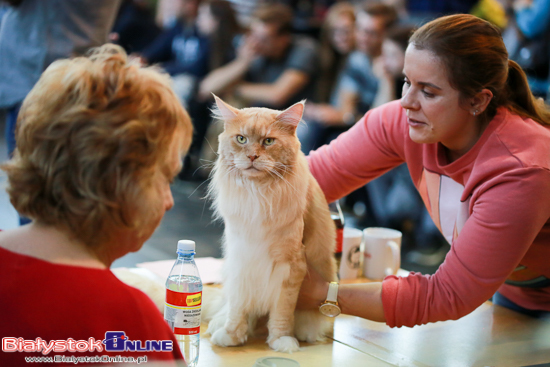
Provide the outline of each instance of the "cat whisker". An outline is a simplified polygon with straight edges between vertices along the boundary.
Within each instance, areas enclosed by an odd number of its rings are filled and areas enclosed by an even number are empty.
[[[282,163],[278,162],[275,162],[274,166],[271,168],[274,168],[279,173],[284,174],[282,175],[296,176],[295,172],[293,172],[293,170],[289,169],[293,166],[291,165],[286,165]],[[281,170],[282,168],[282,172],[279,172]]]
[[[196,191],[202,186],[206,183],[209,182],[210,179],[208,179],[206,180],[196,187],[194,191],[187,197],[190,198],[191,198]],[[200,199],[204,199],[206,198],[202,198]]]
[[[218,156],[219,154],[215,151],[210,143],[210,141],[205,137],[204,139],[207,143],[210,148],[215,155]]]
[[[278,176],[280,180],[281,179],[284,182],[294,190],[296,194],[299,194],[297,189],[285,178],[278,172],[274,170],[273,170],[269,172],[271,172]]]
[[[213,161],[207,160],[202,158],[198,160],[200,161],[198,162],[208,162],[205,164],[215,165],[216,161],[215,160]]]

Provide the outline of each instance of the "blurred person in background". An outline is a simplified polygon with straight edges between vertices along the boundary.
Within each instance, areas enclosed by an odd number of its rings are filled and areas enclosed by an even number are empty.
[[[4,16],[0,30],[0,108],[7,108],[6,138],[8,145],[8,152],[11,157],[15,146],[14,132],[18,113],[21,103],[46,68],[57,59],[83,54],[92,47],[99,46],[108,41],[108,35],[113,25],[121,0],[53,0],[49,1],[33,0],[10,1],[14,6],[9,8]]]
[[[503,33],[503,37],[511,59],[517,62],[525,70],[532,90],[535,95],[544,98],[549,88],[550,68],[550,0],[511,0],[508,4],[509,23]]]
[[[158,64],[172,76],[176,93],[184,106],[188,107],[189,101],[195,97],[196,89],[199,81],[208,73],[209,57],[209,43],[207,38],[199,33],[196,23],[198,11],[201,0],[179,0],[179,12],[175,21],[168,27],[147,47],[140,53],[136,54],[143,64]]]
[[[243,31],[237,20],[235,11],[233,9],[231,3],[226,0],[210,0],[202,3],[199,9],[197,21],[197,26],[200,33],[208,37],[210,41],[209,48],[209,70],[214,70],[226,64],[234,59],[236,55],[236,47],[242,35]]]
[[[7,109],[5,133],[9,156],[11,157],[16,146],[15,131],[18,114],[22,101],[38,80],[42,72],[55,60],[83,54],[92,47],[99,46],[107,41],[120,5],[121,0],[23,0],[21,1],[9,1],[13,4],[4,15],[0,29],[0,108]],[[27,218],[20,218],[21,224],[28,223]]]
[[[228,94],[239,100],[242,106],[260,106],[280,109],[300,100],[311,97],[314,92],[314,79],[318,71],[318,48],[314,40],[301,36],[292,36],[292,24],[293,14],[291,9],[286,5],[274,3],[261,6],[255,13],[248,32],[239,48],[235,60],[211,72],[201,84],[200,94],[204,99],[211,93],[219,95]]]
[[[57,61],[48,67],[22,104],[17,131],[18,145],[13,158],[0,167],[7,173],[9,198],[18,211],[33,220],[30,224],[0,233],[0,292],[5,295],[0,307],[0,312],[9,316],[0,325],[0,334],[34,340],[41,337],[47,343],[53,340],[104,340],[108,331],[124,331],[130,340],[172,340],[173,350],[165,352],[156,351],[142,352],[150,360],[183,360],[173,334],[151,299],[140,291],[121,282],[109,269],[113,261],[129,253],[138,251],[158,226],[165,212],[174,205],[169,184],[181,169],[181,158],[190,144],[192,127],[189,117],[172,91],[168,77],[151,68],[141,69],[137,64],[127,64],[125,51],[116,45],[104,45],[89,56]],[[43,353],[3,353],[2,362],[10,366],[23,366],[26,356],[39,356]],[[88,352],[62,352],[63,355],[94,356],[98,353],[93,349]],[[103,354],[130,356],[136,353],[122,351],[112,352],[104,351]]]
[[[242,38],[243,31],[238,22],[231,3],[225,0],[212,0],[202,2],[199,8],[196,23],[199,34],[208,40],[208,71],[216,70],[235,59],[238,45]],[[196,169],[201,167],[200,157],[206,135],[211,121],[210,110],[212,95],[203,86],[203,79],[197,84],[197,92],[187,103],[194,127],[194,138],[182,172],[178,178],[185,179],[203,179],[202,171]]]
[[[328,103],[335,88],[338,75],[345,65],[348,56],[355,48],[355,9],[351,3],[345,2],[339,2],[330,7],[321,29],[320,40],[320,49],[319,53],[320,61],[320,74],[318,79],[317,94],[314,100],[318,103]]]
[[[161,31],[160,27],[155,23],[155,15],[150,1],[146,0],[123,0],[123,1],[117,16],[111,34],[108,36],[111,42],[122,46],[128,54],[135,52],[140,52],[155,40]]]
[[[306,125],[298,126],[297,133],[302,145],[302,151],[307,154],[311,150],[331,141],[354,124],[356,117],[368,111],[374,103],[379,87],[379,79],[372,66],[382,57],[382,49],[387,30],[397,21],[397,13],[393,7],[380,3],[366,3],[357,13],[355,25],[355,40],[356,50],[349,54],[345,65],[339,74],[329,103],[321,104],[307,104],[303,114]]]

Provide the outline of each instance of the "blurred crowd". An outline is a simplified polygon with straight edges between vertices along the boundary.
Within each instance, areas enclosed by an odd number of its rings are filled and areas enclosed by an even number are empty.
[[[7,135],[11,152],[14,147],[13,128],[21,102],[43,69],[56,58],[74,56],[77,46],[95,46],[107,40],[120,45],[134,58],[145,64],[157,64],[172,76],[174,89],[191,116],[195,133],[192,146],[180,178],[186,180],[204,180],[214,159],[220,126],[211,123],[210,110],[214,93],[238,107],[258,106],[281,109],[301,100],[307,99],[303,123],[297,131],[305,154],[329,142],[348,129],[370,109],[400,97],[403,80],[402,70],[408,37],[415,28],[436,17],[456,13],[471,13],[490,21],[500,27],[511,58],[517,61],[527,72],[533,93],[545,99],[549,95],[550,43],[550,0],[346,0],[104,0],[84,1],[58,0],[47,2],[40,0],[0,0],[0,78],[11,78],[9,83],[0,83],[0,107],[8,111]],[[400,229],[405,233],[404,245],[416,243],[411,261],[429,265],[441,261],[447,248],[442,237],[431,221],[405,167],[401,166],[350,195],[343,204],[356,216],[359,226],[375,225]],[[25,45],[24,29],[18,28],[17,19],[28,28],[44,30],[50,24],[73,22],[71,26],[49,32],[57,38],[35,45]],[[52,54],[32,70],[17,71],[19,63],[36,59],[37,52]],[[47,20],[46,3],[58,6]],[[60,52],[62,43],[73,42],[73,48]],[[32,28],[34,23],[43,24],[41,28]]]

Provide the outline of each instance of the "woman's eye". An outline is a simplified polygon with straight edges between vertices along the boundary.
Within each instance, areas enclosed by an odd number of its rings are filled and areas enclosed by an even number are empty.
[[[428,92],[424,90],[422,90],[422,92],[426,97],[430,98],[434,97],[434,94]]]
[[[264,145],[269,146],[273,144],[275,140],[274,138],[266,138],[264,141]]]
[[[247,142],[247,138],[241,135],[238,135],[237,137],[237,141],[241,144],[245,144]]]

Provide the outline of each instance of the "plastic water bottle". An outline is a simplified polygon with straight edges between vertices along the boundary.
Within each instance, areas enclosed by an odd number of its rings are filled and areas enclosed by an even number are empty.
[[[175,335],[186,362],[189,367],[197,366],[199,351],[202,295],[203,288],[198,269],[194,260],[195,250],[195,242],[188,240],[178,240],[177,250],[178,258],[174,264],[166,282],[166,299],[164,311],[164,318],[173,331]]]

